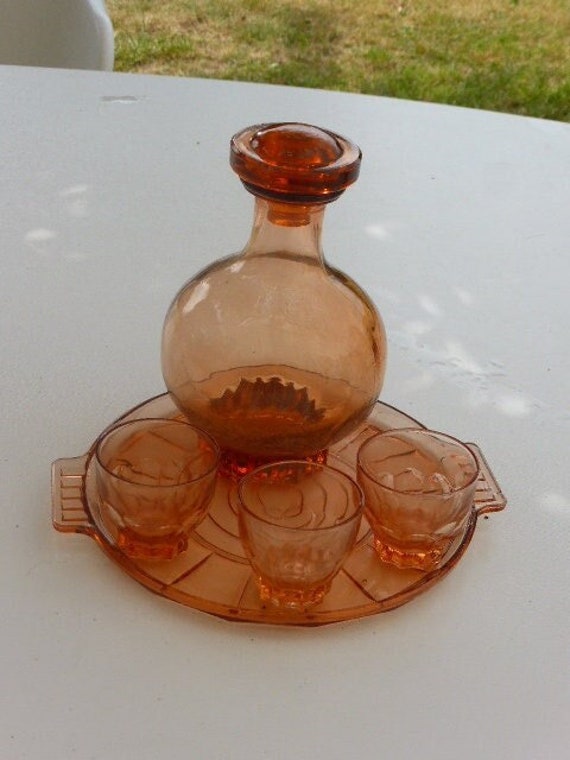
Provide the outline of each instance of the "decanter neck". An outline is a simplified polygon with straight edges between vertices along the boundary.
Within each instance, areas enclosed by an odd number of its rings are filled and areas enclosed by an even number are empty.
[[[278,253],[317,261],[323,263],[323,254],[321,246],[321,234],[325,204],[312,204],[308,205],[278,202],[256,197],[255,202],[254,222],[250,239],[244,251],[244,255],[253,256]]]

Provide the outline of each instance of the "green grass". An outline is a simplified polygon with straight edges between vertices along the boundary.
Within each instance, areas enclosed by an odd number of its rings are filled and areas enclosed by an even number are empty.
[[[445,103],[570,121],[570,0],[560,0],[346,0],[106,0],[116,31],[116,70],[162,74],[244,80],[349,91]]]

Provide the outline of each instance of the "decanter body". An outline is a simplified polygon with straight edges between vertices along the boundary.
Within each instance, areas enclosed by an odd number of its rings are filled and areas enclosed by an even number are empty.
[[[180,290],[170,307],[164,325],[162,351],[163,374],[170,393],[187,418],[213,435],[226,453],[255,460],[314,457],[357,427],[368,415],[380,391],[385,371],[386,341],[383,325],[372,302],[350,278],[326,264],[320,245],[321,228],[326,203],[337,198],[358,176],[360,152],[354,145],[336,135],[304,124],[280,124],[251,127],[232,138],[230,162],[248,190],[256,196],[254,225],[249,242],[242,253],[217,261],[199,273]]]

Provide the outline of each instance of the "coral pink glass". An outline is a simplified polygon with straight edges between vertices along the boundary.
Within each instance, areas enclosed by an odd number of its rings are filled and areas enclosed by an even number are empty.
[[[182,421],[158,419],[140,419],[121,423],[106,432],[98,440],[95,450],[95,469],[101,521],[114,544],[130,559],[170,560],[187,549],[189,532],[204,518],[214,494],[219,454],[219,448],[213,439],[204,432]]]
[[[251,472],[241,480],[238,488],[240,507],[238,515],[240,535],[255,574],[261,600],[285,609],[301,609],[318,604],[329,590],[332,582],[354,545],[362,517],[363,499],[359,486],[345,473],[321,464],[302,460],[278,462],[261,467]]]
[[[358,451],[358,481],[365,495],[367,517],[375,538],[375,546],[380,559],[401,568],[414,568],[431,572],[442,563],[448,550],[458,536],[464,533],[471,514],[479,475],[479,465],[475,456],[466,445],[446,434],[424,429],[403,429],[380,433],[367,440]]]
[[[386,357],[386,334],[376,309],[365,293],[347,276],[326,264],[321,247],[321,230],[325,205],[338,197],[358,177],[361,155],[355,144],[331,132],[307,124],[262,124],[244,129],[231,139],[230,164],[247,189],[256,196],[254,224],[249,242],[241,253],[219,260],[200,272],[179,291],[170,307],[164,323],[162,346],[162,371],[172,398],[190,422],[208,431],[218,441],[231,468],[242,472],[266,460],[292,458],[325,459],[324,450],[357,428],[367,417],[382,388]]]

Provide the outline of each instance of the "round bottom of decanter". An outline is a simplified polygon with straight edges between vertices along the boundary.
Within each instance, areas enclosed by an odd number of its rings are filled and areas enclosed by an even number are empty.
[[[219,473],[223,476],[237,481],[252,470],[283,458],[284,457],[262,457],[228,449],[222,450],[220,461]],[[304,456],[289,457],[289,458],[302,459],[312,463],[325,464],[327,463],[328,450],[324,449],[312,454]]]

